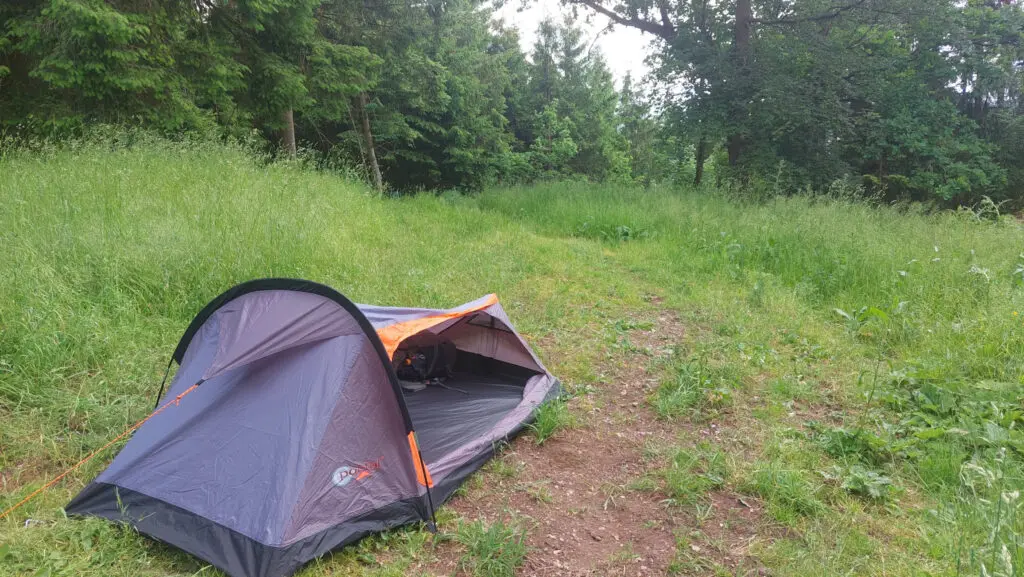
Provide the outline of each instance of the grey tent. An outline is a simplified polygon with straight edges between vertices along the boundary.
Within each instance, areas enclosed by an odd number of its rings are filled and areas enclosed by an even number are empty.
[[[433,517],[433,510],[492,455],[496,443],[521,431],[541,402],[558,392],[558,383],[516,332],[493,294],[452,310],[358,306],[325,285],[293,279],[263,279],[240,284],[217,297],[199,313],[186,330],[172,357],[180,365],[164,399],[173,398],[199,383],[187,396],[143,424],[106,469],[66,506],[68,514],[97,516],[130,524],[140,532],[191,553],[235,577],[273,577],[291,575],[306,562],[376,531]],[[395,372],[402,359],[433,350],[432,364],[445,365],[444,376],[407,391]]]

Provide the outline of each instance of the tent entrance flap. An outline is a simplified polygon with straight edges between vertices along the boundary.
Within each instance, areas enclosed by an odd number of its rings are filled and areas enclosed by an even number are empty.
[[[483,437],[506,415],[522,402],[526,383],[537,372],[475,354],[460,351],[451,375],[440,385],[431,385],[419,391],[404,393],[406,405],[419,441],[419,447],[424,460],[428,466],[473,440]]]

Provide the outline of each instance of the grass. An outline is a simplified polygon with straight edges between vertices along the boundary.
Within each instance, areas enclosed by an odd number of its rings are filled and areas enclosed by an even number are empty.
[[[662,382],[651,399],[652,406],[659,417],[669,419],[690,415],[700,418],[705,418],[728,405],[733,397],[725,379],[708,366],[704,359],[677,361],[673,363],[669,376]]]
[[[704,444],[693,451],[678,448],[670,455],[668,467],[658,472],[664,483],[664,490],[671,504],[693,504],[710,490],[717,489],[724,485],[729,475],[729,470],[724,454]]]
[[[1024,570],[1022,391],[1024,384],[1024,230],[1016,220],[984,221],[968,211],[924,215],[909,207],[881,207],[799,195],[751,205],[709,191],[639,190],[576,183],[489,190],[480,195],[376,199],[360,184],[294,164],[263,164],[241,150],[220,145],[140,139],[135,146],[83,143],[31,152],[0,150],[0,508],[12,504],[150,411],[166,359],[190,318],[211,298],[237,282],[263,276],[301,276],[328,284],[360,303],[448,307],[493,291],[544,362],[574,390],[616,389],[604,377],[606,365],[636,356],[647,359],[660,379],[650,392],[650,406],[692,446],[699,429],[714,424],[733,440],[696,451],[663,448],[675,472],[655,480],[686,499],[715,488],[759,496],[771,515],[754,554],[777,575],[1021,575]],[[183,575],[216,573],[185,554],[96,520],[66,520],[60,507],[105,465],[108,453],[0,523],[0,574]],[[375,537],[310,566],[302,575],[384,575],[423,571],[435,558],[424,531],[413,528]],[[522,560],[523,552],[497,550],[513,528],[477,525],[461,536],[464,570],[473,573],[495,552],[499,574]],[[633,344],[630,331],[659,329],[650,319],[671,310],[685,327],[667,357]],[[542,409],[535,439],[541,441],[578,416],[562,407]],[[517,468],[497,461],[484,475],[518,476]]]
[[[542,445],[560,430],[575,427],[575,419],[568,406],[567,402],[561,398],[555,398],[544,403],[534,412],[534,420],[528,427],[533,433],[536,444]]]
[[[476,577],[513,577],[518,567],[523,563],[527,550],[525,542],[525,534],[522,529],[499,522],[487,524],[481,520],[460,524],[454,539],[466,549],[458,564],[467,573]]]
[[[767,512],[776,520],[785,524],[794,524],[802,517],[815,515],[825,510],[824,504],[818,497],[819,487],[809,479],[807,474],[798,469],[785,468],[774,461],[756,468],[745,485],[745,490],[762,498],[767,503]]]

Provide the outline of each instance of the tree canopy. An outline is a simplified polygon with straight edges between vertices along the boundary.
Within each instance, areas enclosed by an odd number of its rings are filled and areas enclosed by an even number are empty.
[[[656,82],[665,88],[664,108],[696,148],[720,147],[721,161],[716,163],[723,172],[745,181],[754,178],[785,179],[784,188],[807,186],[821,188],[840,178],[858,178],[869,192],[900,198],[969,202],[983,195],[1020,201],[1024,185],[1012,159],[1024,156],[1020,133],[1024,101],[1024,7],[1007,0],[760,0],[632,0],[616,3],[593,0],[569,0],[569,4],[606,15],[619,25],[645,30],[655,39]],[[695,153],[696,164],[702,165],[702,153]]]
[[[571,19],[542,21],[533,48],[522,49],[518,32],[494,20],[492,7],[477,0],[428,0],[414,3],[373,0],[169,0],[157,3],[132,0],[14,0],[0,5],[0,129],[10,134],[60,138],[99,123],[140,126],[170,134],[194,132],[248,138],[255,133],[269,148],[286,155],[305,148],[325,162],[360,167],[375,187],[402,190],[477,189],[492,183],[560,179],[690,185],[713,179],[783,193],[806,189],[825,190],[839,182],[868,195],[951,204],[976,202],[982,196],[1022,203],[1024,192],[1024,9],[1018,1],[996,0],[563,0],[578,15],[596,15],[647,32],[653,43],[650,77],[614,79],[602,57]]]

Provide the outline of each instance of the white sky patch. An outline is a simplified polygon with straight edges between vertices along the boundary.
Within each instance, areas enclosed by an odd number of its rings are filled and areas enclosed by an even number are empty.
[[[635,80],[642,78],[649,70],[644,61],[649,52],[648,47],[651,37],[635,29],[617,25],[612,30],[605,30],[610,21],[605,16],[594,14],[586,8],[580,8],[577,24],[583,29],[587,44],[602,53],[615,78],[617,86],[621,87],[621,79],[630,72]],[[571,13],[569,8],[562,6],[558,0],[534,0],[527,3],[524,9],[522,0],[506,0],[505,5],[495,12],[495,19],[500,18],[508,25],[514,26],[519,30],[522,47],[529,57],[536,39],[536,31],[539,24],[545,17],[552,16],[559,25],[566,14]]]

